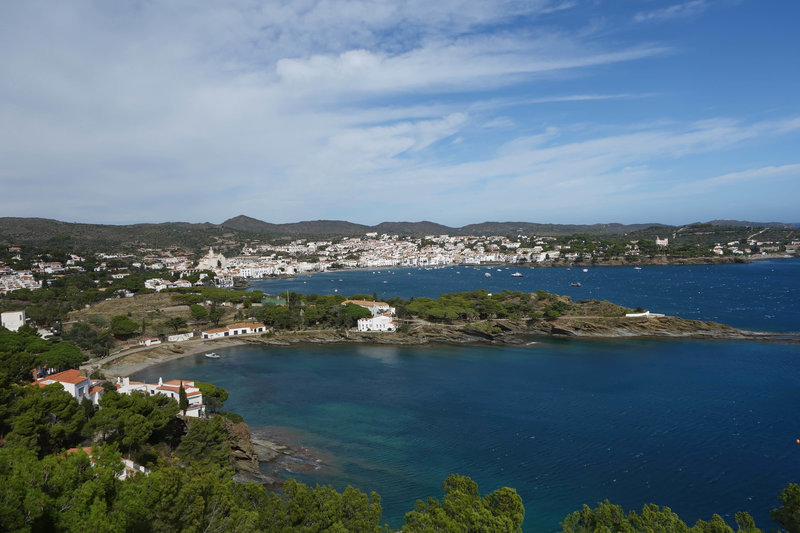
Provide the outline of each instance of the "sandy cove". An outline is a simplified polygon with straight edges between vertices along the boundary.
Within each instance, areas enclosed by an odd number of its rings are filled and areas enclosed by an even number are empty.
[[[194,339],[182,342],[169,342],[150,347],[140,346],[125,348],[106,357],[88,361],[79,367],[89,372],[100,371],[107,377],[128,376],[152,366],[192,355],[209,352],[219,349],[249,343],[248,339],[243,337],[235,339],[213,340]]]

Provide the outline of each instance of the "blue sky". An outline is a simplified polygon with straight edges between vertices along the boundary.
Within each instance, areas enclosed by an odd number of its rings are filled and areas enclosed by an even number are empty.
[[[181,221],[218,223],[239,213],[275,223],[317,219],[342,219],[360,223],[429,220],[455,226],[490,220],[554,223],[651,222],[678,224],[722,218],[800,223],[800,55],[800,3],[793,0],[664,0],[390,1],[332,0],[207,2],[203,1],[33,2],[0,3],[0,216],[36,216],[76,222],[111,223]]]

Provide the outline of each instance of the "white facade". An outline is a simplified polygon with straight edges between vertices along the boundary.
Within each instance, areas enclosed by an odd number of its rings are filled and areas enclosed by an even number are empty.
[[[200,260],[197,267],[198,270],[210,270],[215,271],[219,268],[226,268],[228,265],[228,261],[223,254],[215,254],[210,246],[208,254],[201,259]]]
[[[379,331],[396,331],[397,327],[397,324],[390,315],[380,315],[367,319],[358,319],[358,331],[364,332]]]
[[[205,407],[203,403],[203,398],[199,388],[195,386],[194,381],[178,380],[172,380],[164,382],[160,377],[157,384],[152,384],[131,381],[128,377],[123,378],[117,378],[115,386],[120,394],[131,394],[134,390],[148,395],[163,394],[179,402],[180,394],[180,388],[183,387],[189,402],[189,406],[186,411],[185,415],[192,417],[201,417],[205,412]]]
[[[161,344],[161,341],[156,337],[153,337],[149,338],[144,338],[139,340],[137,344],[144,346],[149,346],[159,344]]]
[[[26,319],[24,309],[19,311],[7,311],[0,314],[0,324],[11,331],[15,332],[24,324]]]
[[[263,324],[251,323],[237,323],[209,330],[203,331],[202,334],[202,339],[214,339],[241,335],[262,333],[266,332],[266,328]]]
[[[89,398],[93,403],[97,404],[102,395],[103,387],[93,385],[90,379],[79,371],[75,369],[71,369],[46,376],[37,380],[32,384],[42,387],[56,383],[61,384],[65,391],[75,398],[79,402],[85,398]]]

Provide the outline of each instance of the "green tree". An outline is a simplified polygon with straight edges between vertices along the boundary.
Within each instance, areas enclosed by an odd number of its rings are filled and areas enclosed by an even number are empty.
[[[214,416],[209,419],[193,419],[187,420],[189,427],[188,431],[183,437],[177,449],[178,455],[185,464],[208,465],[214,465],[222,467],[229,467],[231,462],[231,450],[227,433],[224,428],[222,416]]]
[[[200,390],[202,394],[204,402],[206,406],[206,411],[210,413],[215,413],[221,409],[224,401],[228,400],[228,393],[225,389],[209,383],[195,381],[195,384]]]
[[[178,400],[179,407],[182,412],[184,416],[189,405],[188,397],[183,386],[182,381],[179,390],[179,402]]]
[[[196,321],[200,321],[205,320],[208,316],[208,312],[206,308],[202,305],[198,304],[192,304],[190,307],[190,312],[192,319]]]
[[[371,311],[356,304],[348,303],[339,307],[337,327],[351,328],[356,326],[359,319],[372,317]]]
[[[216,306],[217,305],[212,305],[212,306],[208,313],[208,317],[210,321],[214,323],[214,325],[218,326],[221,320],[225,313],[224,308]]]
[[[125,315],[117,315],[112,318],[110,322],[111,331],[115,337],[127,337],[136,332],[138,327],[137,323],[133,321]]]
[[[74,397],[64,390],[60,384],[54,384],[44,387],[27,387],[17,390],[20,395],[13,407],[14,415],[11,421],[11,430],[6,438],[8,443],[19,444],[44,455],[75,444],[79,440],[84,418],[84,412]]]
[[[181,317],[171,317],[164,321],[164,326],[171,329],[176,333],[181,329],[186,327],[187,323],[185,319]]]
[[[770,514],[773,521],[782,527],[789,533],[800,533],[800,485],[791,483],[781,491],[778,498],[782,505],[772,510]]]
[[[437,499],[429,498],[427,502],[417,501],[414,510],[406,514],[403,532],[450,531],[501,532],[520,532],[524,516],[524,509],[521,498],[515,490],[505,487],[483,496],[479,494],[477,484],[468,477],[452,474],[443,481],[444,498],[441,503]]]

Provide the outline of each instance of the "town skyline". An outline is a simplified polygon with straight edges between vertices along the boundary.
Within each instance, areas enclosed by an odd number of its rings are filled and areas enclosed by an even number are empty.
[[[796,222],[796,198],[800,190],[800,111],[795,96],[800,88],[800,69],[794,53],[800,42],[793,25],[800,10],[795,2],[758,3],[753,0],[695,0],[602,2],[586,0],[399,2],[291,1],[234,2],[221,6],[203,2],[99,3],[10,2],[0,7],[0,214],[9,217],[37,217],[102,224],[223,221],[242,213],[278,224],[307,220],[350,220],[367,226],[390,220],[431,220],[454,228],[484,220],[530,220],[553,224],[636,223],[686,224],[717,219]]]

